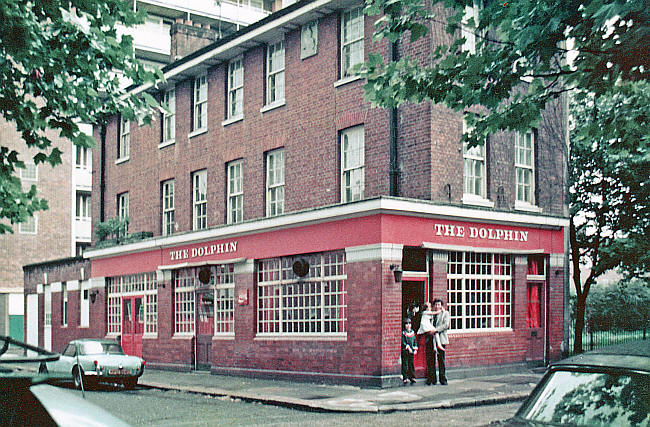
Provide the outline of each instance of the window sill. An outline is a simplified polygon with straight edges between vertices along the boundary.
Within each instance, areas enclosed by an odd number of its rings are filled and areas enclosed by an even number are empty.
[[[204,128],[198,129],[189,133],[188,135],[188,139],[190,139],[194,137],[208,132],[208,128],[206,127]]]
[[[543,209],[539,207],[526,202],[516,201],[515,204],[515,209],[518,210],[536,213],[541,213]]]
[[[480,206],[483,207],[494,208],[494,202],[491,201],[480,196],[464,194],[462,199],[462,203],[468,205]]]
[[[150,333],[148,334],[143,334],[142,339],[156,339],[158,338],[158,334],[156,333]]]
[[[158,148],[160,149],[168,146],[176,144],[175,143],[175,139],[169,139],[171,140],[164,141],[158,144]]]
[[[264,113],[283,106],[286,104],[284,99],[281,99],[283,100],[273,102],[273,103],[265,105],[260,109],[260,113]]]
[[[287,341],[347,341],[347,333],[340,333],[338,334],[308,334],[310,335],[302,334],[257,334],[254,339],[254,341],[264,340]]]
[[[130,157],[127,156],[127,157],[117,159],[115,162],[116,165],[129,161]]]
[[[194,334],[181,334],[177,333],[172,336],[172,339],[183,340],[190,340],[194,338]]]
[[[224,340],[234,340],[235,338],[234,332],[229,334],[224,334],[214,335],[212,338],[213,341]]]
[[[244,115],[243,114],[239,114],[239,115],[234,116],[226,120],[222,121],[222,126],[225,127],[229,125],[243,120],[244,119]]]
[[[335,88],[336,88],[347,84],[353,82],[364,79],[362,78],[364,77],[357,75],[352,75],[354,76],[350,76],[342,78],[333,83]]]

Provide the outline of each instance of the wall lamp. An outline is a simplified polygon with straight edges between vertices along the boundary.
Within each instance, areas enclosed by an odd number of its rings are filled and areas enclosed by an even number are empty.
[[[96,299],[97,294],[99,294],[99,290],[98,290],[94,289],[96,290],[91,291],[89,295],[91,304],[94,304]]]
[[[395,282],[397,283],[401,282],[402,278],[402,274],[403,272],[399,265],[391,264],[390,267],[390,269],[393,273]]]

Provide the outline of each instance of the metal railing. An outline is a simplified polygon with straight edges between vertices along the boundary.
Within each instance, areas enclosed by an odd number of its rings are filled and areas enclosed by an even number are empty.
[[[594,330],[586,323],[582,337],[583,350],[587,351],[607,346],[631,341],[642,340],[646,340],[648,336],[648,325],[643,329],[629,331],[625,330]],[[568,339],[569,355],[574,354],[575,320],[571,318],[568,330]]]

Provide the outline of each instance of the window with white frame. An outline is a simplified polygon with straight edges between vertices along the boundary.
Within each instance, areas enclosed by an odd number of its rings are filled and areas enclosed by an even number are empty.
[[[466,195],[475,196],[479,198],[486,198],[486,192],[485,143],[481,143],[470,148],[467,142],[463,142],[463,181],[464,179],[463,194]],[[471,131],[463,121],[463,134]]]
[[[162,123],[162,142],[170,142],[175,140],[175,87],[164,92],[163,101],[168,108],[169,112],[165,111],[163,114]]]
[[[244,78],[243,59],[241,57],[230,62],[228,66],[228,99],[227,118],[232,119],[243,115],[243,92]]]
[[[230,224],[241,222],[243,219],[243,160],[239,160],[228,163],[227,168],[227,176],[228,180],[227,193],[227,223]]]
[[[346,331],[347,310],[346,295],[345,252],[335,251],[302,256],[267,259],[258,261],[257,306],[257,335],[344,335]],[[306,260],[309,265],[307,274],[302,278],[295,275],[292,267],[295,261],[302,262]]]
[[[202,170],[192,174],[193,196],[193,230],[199,230],[207,228],[207,170]]]
[[[196,274],[194,268],[175,271],[173,280],[174,290],[174,334],[193,335],[195,330],[195,280]]]
[[[512,324],[511,304],[512,290],[512,275],[511,256],[507,254],[501,254],[466,252],[449,252],[448,256],[447,281],[447,298],[452,330],[478,330],[511,328]]]
[[[223,265],[215,266],[213,270],[214,283],[215,287],[215,326],[214,331],[215,335],[234,335],[234,264],[225,264]]]
[[[36,214],[32,214],[32,216],[26,218],[23,222],[19,223],[19,233],[24,234],[37,234],[37,218]]]
[[[364,128],[362,125],[342,131],[341,135],[341,201],[345,203],[363,199],[365,186],[365,161]]]
[[[51,290],[51,285],[43,285],[44,301],[44,327],[51,327],[52,323],[51,324],[52,310],[51,299],[52,295]]]
[[[271,104],[284,101],[285,97],[284,88],[285,90],[285,54],[284,41],[280,41],[276,43],[268,45],[267,50],[267,98],[266,103]]]
[[[462,31],[461,34],[466,39],[461,49],[472,54],[476,53],[476,36],[479,23],[479,12],[482,7],[480,0],[474,0],[473,5],[471,6],[465,6],[465,11],[461,27]]]
[[[534,133],[530,131],[524,134],[517,133],[515,137],[515,161],[516,183],[516,201],[529,204],[534,204]]]
[[[76,197],[75,215],[77,220],[90,220],[91,216],[91,196],[89,193],[77,192]]]
[[[62,292],[61,309],[62,316],[61,320],[62,326],[67,326],[68,322],[68,294],[67,287],[66,283],[62,283],[61,288],[62,288]]]
[[[208,90],[207,75],[202,75],[195,78],[194,83],[194,99],[193,122],[193,131],[202,130],[207,128],[207,104]]]
[[[266,206],[267,216],[275,216],[284,213],[284,149],[278,149],[267,153],[266,172]]]
[[[23,180],[34,181],[38,181],[37,166],[33,163],[24,163],[24,168],[19,168],[20,174],[20,178]]]
[[[353,75],[352,70],[354,66],[363,62],[364,58],[364,16],[362,7],[359,7],[343,12],[341,20],[341,78],[347,77]]]
[[[108,333],[113,335],[122,333],[122,301],[124,297],[135,296],[144,296],[143,307],[144,330],[145,334],[153,334],[157,333],[157,318],[158,307],[157,298],[158,286],[157,277],[155,272],[148,272],[138,274],[110,277],[106,278],[107,290],[108,290],[107,301],[107,321]]]
[[[117,199],[117,216],[128,221],[129,217],[129,192],[118,194]]]
[[[162,196],[162,235],[169,235],[174,232],[175,224],[175,212],[174,189],[174,180],[163,181],[161,190]]]
[[[129,120],[123,117],[120,117],[120,125],[118,143],[118,148],[117,159],[119,160],[128,158],[130,154],[130,124]]]
[[[78,169],[87,169],[90,163],[89,159],[91,150],[87,147],[77,145],[75,155],[75,167]]]

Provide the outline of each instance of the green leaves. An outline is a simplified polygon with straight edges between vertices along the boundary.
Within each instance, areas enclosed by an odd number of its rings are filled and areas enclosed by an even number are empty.
[[[128,3],[121,0],[107,0],[99,2],[85,0],[34,2],[25,2],[21,0],[0,1],[0,112],[5,120],[13,123],[27,146],[37,150],[32,159],[36,164],[46,162],[53,166],[61,162],[61,148],[53,147],[48,135],[55,133],[77,145],[93,146],[94,142],[78,128],[77,122],[93,124],[119,112],[127,117],[147,123],[151,117],[151,108],[158,105],[152,97],[126,94],[121,90],[118,75],[137,83],[154,82],[155,75],[136,62],[131,36],[117,38],[116,23],[120,22],[128,26],[143,22],[144,15],[134,13]],[[0,186],[3,205],[0,209],[0,218],[12,223],[23,220],[35,210],[45,207],[34,194],[12,184],[18,162],[26,159],[21,155],[0,156]],[[14,203],[29,207],[33,210],[12,207]],[[0,232],[7,231],[7,227],[0,227]]]

